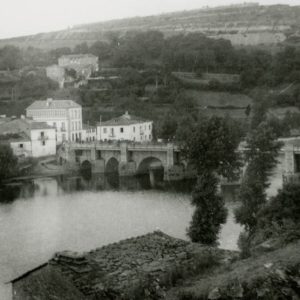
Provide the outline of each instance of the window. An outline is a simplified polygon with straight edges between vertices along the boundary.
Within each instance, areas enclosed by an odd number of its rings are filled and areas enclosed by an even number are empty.
[[[44,131],[40,132],[41,137],[44,137],[44,132],[42,132]]]
[[[45,146],[45,141],[42,141],[42,145]]]
[[[133,132],[135,132],[135,126],[133,126]]]
[[[23,148],[23,144],[19,144],[19,148]]]
[[[56,122],[53,122],[53,126],[56,127]]]
[[[151,123],[149,126],[149,130],[151,130]]]
[[[103,133],[107,134],[105,133],[107,133],[107,128],[103,128]]]
[[[120,128],[120,132],[123,133],[124,132],[124,128]]]

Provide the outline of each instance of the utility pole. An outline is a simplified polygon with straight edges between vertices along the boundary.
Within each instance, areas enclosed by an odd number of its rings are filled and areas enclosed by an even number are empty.
[[[101,139],[102,135],[101,137],[102,133],[101,130],[102,132],[101,122],[102,124],[102,117],[100,114],[100,127],[99,125],[100,130],[99,139],[100,137],[100,141],[101,143]]]

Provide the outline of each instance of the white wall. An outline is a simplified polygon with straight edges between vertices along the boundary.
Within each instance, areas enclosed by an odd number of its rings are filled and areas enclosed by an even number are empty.
[[[32,157],[40,157],[44,156],[55,155],[56,153],[56,133],[55,129],[36,129],[31,131],[32,155]],[[44,133],[43,137],[42,133]]]
[[[56,135],[57,143],[60,144],[65,140],[68,141],[75,141],[76,139],[80,139],[82,130],[82,110],[80,106],[75,108],[63,109],[53,109],[53,114],[49,113],[51,111],[50,109],[32,110],[27,110],[27,116],[32,117],[34,121],[45,122],[49,125],[56,127]],[[55,111],[60,111],[60,114],[55,113]],[[63,122],[65,130],[62,129]]]
[[[32,155],[32,148],[31,141],[19,141],[17,142],[12,142],[11,141],[10,146],[12,150],[14,155],[19,156],[23,155],[26,157],[31,157]]]
[[[124,126],[97,126],[97,140],[126,140],[140,142],[147,142],[152,141],[153,137],[152,132],[153,126],[152,122],[146,122],[142,123],[138,123],[130,125]]]
[[[97,139],[96,128],[96,127],[92,129],[83,129],[81,133],[81,135],[82,141],[87,142],[91,141],[95,141]]]

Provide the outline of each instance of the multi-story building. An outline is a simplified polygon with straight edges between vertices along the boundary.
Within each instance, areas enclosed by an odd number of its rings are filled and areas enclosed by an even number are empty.
[[[56,129],[43,122],[34,122],[33,120],[23,117],[20,119],[13,119],[7,122],[0,124],[0,139],[1,143],[9,144],[13,151],[14,155],[21,157],[39,157],[52,155],[56,154]]]
[[[26,115],[34,120],[34,121],[45,122],[49,125],[56,128],[56,133],[57,143],[59,144],[65,141],[81,141],[82,121],[82,110],[81,106],[72,100],[58,100],[48,99],[46,100],[42,100],[36,101],[29,106],[26,110]]]
[[[142,118],[130,115],[126,112],[125,114],[117,118],[112,119],[108,121],[97,123],[97,140],[102,141],[117,140],[115,141],[123,140],[139,142],[148,142],[152,141],[153,137],[152,133],[153,125],[153,121],[142,119]]]
[[[70,55],[65,55],[61,56],[58,60],[58,64],[60,68],[61,67],[65,69],[73,69],[77,72],[77,76],[83,76],[84,78],[88,78],[91,74],[93,72],[98,71],[98,57],[94,55],[90,54],[74,54]]]
[[[82,141],[87,142],[92,142],[96,140],[96,127],[88,124],[83,124],[82,135]]]

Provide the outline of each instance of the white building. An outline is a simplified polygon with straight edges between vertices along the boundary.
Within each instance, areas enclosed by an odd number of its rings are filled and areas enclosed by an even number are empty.
[[[96,140],[96,135],[97,137],[96,131],[96,127],[87,124],[83,124],[82,135],[82,141],[87,142],[92,142]]]
[[[60,68],[61,67],[65,69],[73,69],[77,72],[77,76],[82,76],[85,78],[89,78],[92,73],[93,72],[98,71],[98,57],[92,54],[71,54],[69,55],[65,55],[61,56],[58,60],[58,64]]]
[[[142,119],[142,118],[130,115],[126,112],[125,114],[117,118],[112,119],[108,121],[97,123],[97,140],[101,141],[105,141],[114,140],[119,141],[123,140],[139,142],[148,142],[152,141],[153,137],[152,133],[153,125],[153,121]]]
[[[56,153],[56,129],[43,122],[35,122],[32,120],[22,118],[20,119],[14,119],[10,121],[0,124],[0,130],[1,142],[9,144],[13,151],[14,155],[18,156],[31,157],[39,157],[55,155]]]
[[[34,121],[45,122],[49,125],[56,127],[56,133],[57,143],[59,144],[65,141],[81,141],[82,121],[82,110],[81,106],[72,100],[58,100],[48,99],[46,100],[40,100],[33,103],[26,109],[26,113],[27,117],[33,118]]]

